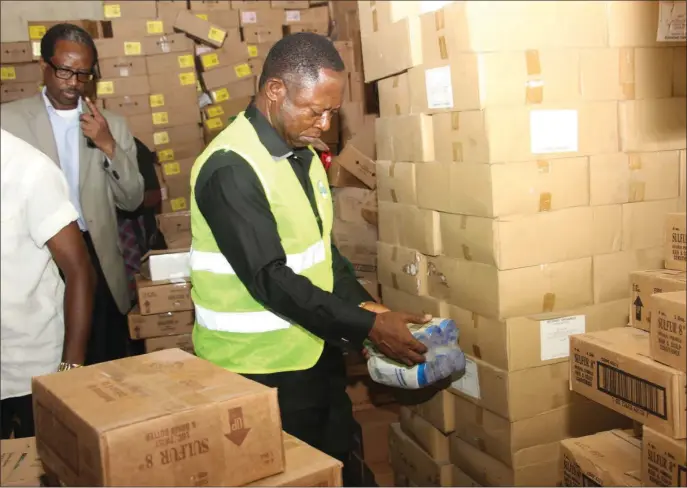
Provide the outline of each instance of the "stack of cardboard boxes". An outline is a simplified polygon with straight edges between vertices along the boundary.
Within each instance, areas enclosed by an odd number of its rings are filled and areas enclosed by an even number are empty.
[[[685,147],[685,43],[656,41],[660,4],[652,2],[359,2],[365,82],[377,81],[381,116],[376,122],[379,216],[378,274],[384,302],[393,308],[455,318],[461,329],[460,344],[468,356],[466,374],[450,386],[457,420],[450,441],[450,461],[478,483],[488,485],[556,484],[560,478],[560,440],[627,425],[622,417],[569,391],[569,337],[573,334],[607,330],[628,324],[629,271],[661,267],[664,217],[679,208],[679,161]]]
[[[32,96],[36,94],[42,82],[42,75],[39,64],[33,61],[33,57],[30,42],[0,43],[0,103],[10,102],[11,101]]]
[[[631,272],[630,322],[630,326],[576,336],[571,339],[571,353],[575,359],[570,364],[570,379],[573,390],[642,424],[644,430],[635,434],[619,431],[607,432],[579,439],[570,439],[562,442],[563,454],[562,472],[567,486],[576,486],[587,480],[602,486],[681,486],[687,481],[687,400],[686,396],[687,382],[687,315],[685,291],[687,287],[685,270],[687,213],[668,214],[665,225],[666,235],[665,269]]]

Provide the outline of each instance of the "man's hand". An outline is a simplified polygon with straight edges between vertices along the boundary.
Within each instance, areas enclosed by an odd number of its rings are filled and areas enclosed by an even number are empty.
[[[82,131],[85,136],[92,140],[96,147],[102,151],[110,159],[114,158],[115,147],[115,140],[111,133],[107,122],[94,103],[87,96],[83,99],[89,108],[90,114],[82,114],[80,117]]]
[[[427,351],[427,347],[412,336],[408,328],[408,323],[425,324],[432,318],[428,315],[422,316],[398,312],[387,311],[378,314],[369,335],[371,341],[381,353],[390,358],[411,366],[425,362],[424,355]]]

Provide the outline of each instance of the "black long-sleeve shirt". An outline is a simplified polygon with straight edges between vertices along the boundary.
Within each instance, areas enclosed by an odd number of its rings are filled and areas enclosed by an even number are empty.
[[[195,187],[195,196],[198,207],[208,224],[220,250],[229,262],[237,276],[254,298],[268,309],[331,343],[358,347],[368,335],[376,315],[360,308],[359,303],[373,300],[359,283],[334,245],[332,244],[334,283],[333,294],[314,286],[309,279],[296,274],[286,266],[286,256],[278,233],[277,226],[263,187],[252,167],[239,155],[230,151],[217,151],[209,157],[198,176]],[[314,191],[308,175],[313,154],[308,148],[293,149],[288,146],[252,103],[244,113],[255,129],[261,142],[273,157],[275,164],[290,164],[310,202],[322,233],[322,225],[315,201]]]

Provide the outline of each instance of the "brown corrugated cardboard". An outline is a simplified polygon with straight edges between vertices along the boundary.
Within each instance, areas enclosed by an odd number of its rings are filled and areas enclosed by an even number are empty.
[[[207,90],[214,90],[232,83],[238,82],[247,78],[252,80],[253,76],[252,70],[248,62],[240,62],[230,66],[223,67],[209,71],[206,71],[202,74],[203,82]]]
[[[445,389],[438,390],[429,388],[427,392],[431,395],[426,401],[407,406],[414,412],[419,415],[443,433],[448,434],[454,431],[455,426],[453,413],[454,407],[455,396]]]
[[[303,32],[308,32],[326,36],[329,34],[329,22],[323,22],[322,23],[312,24],[305,24],[301,23],[295,24],[290,24],[286,26],[284,30],[286,35],[288,35]]]
[[[170,98],[176,98],[176,95],[188,100],[193,100],[191,94],[195,95],[197,91],[197,77],[194,69],[188,69],[175,73],[161,73],[148,76],[150,87],[150,93],[156,95],[163,94]],[[154,100],[151,100],[151,107],[161,106],[159,102],[153,103]]]
[[[400,74],[379,80],[377,84],[379,96],[380,117],[390,117],[410,114],[410,90],[408,73],[405,72]]]
[[[214,103],[221,103],[233,99],[250,97],[256,94],[254,78],[247,78],[240,81],[225,85],[209,91],[209,93]]]
[[[423,296],[427,294],[427,261],[424,255],[414,250],[380,242],[378,242],[377,250],[378,279],[381,284],[387,286],[415,295]]]
[[[35,378],[32,385],[37,437],[37,448],[42,461],[67,486],[87,485],[130,486],[141,484],[173,485],[206,483],[210,485],[242,485],[283,471],[284,465],[281,425],[276,391],[232,373],[177,349],[172,349]],[[77,454],[89,452],[89,464],[78,461]],[[69,441],[74,450],[64,451],[64,445]]]
[[[96,46],[99,54],[99,59],[103,59],[111,57],[153,55],[172,53],[181,53],[193,51],[193,41],[184,34],[169,34],[171,35],[141,37],[134,40],[126,41],[112,38],[108,39],[95,39]]]
[[[512,487],[516,486],[531,487],[537,486],[546,487],[559,486],[560,480],[560,442],[536,446],[522,450],[523,464],[515,468],[509,467],[454,435],[450,439],[450,456],[454,465],[475,481],[483,486],[495,486]]]
[[[129,39],[147,36],[157,36],[174,33],[173,19],[160,18],[154,19],[118,18],[120,19],[111,19],[110,22],[112,33],[112,37],[124,39],[129,37]]]
[[[150,93],[150,88],[147,76],[131,76],[133,77],[98,80],[96,87],[96,91],[98,99],[117,98],[127,96],[145,95]]]
[[[453,486],[451,463],[436,461],[408,436],[401,429],[400,424],[392,424],[389,433],[389,447],[391,464],[394,470],[399,472],[421,486],[433,486],[446,487]]]
[[[663,247],[656,248],[621,252],[593,257],[593,277],[594,303],[601,303],[631,297],[629,274],[638,269],[654,269],[663,266]]]
[[[41,87],[37,82],[21,83],[11,83],[4,83],[0,84],[0,103],[4,103],[33,96],[39,92]]]
[[[645,153],[623,153],[592,155],[589,159],[589,165],[590,205],[596,205],[621,204],[626,203],[677,198],[679,183],[679,151],[664,151]]]
[[[417,200],[416,169],[418,165],[414,163],[395,162],[389,161],[379,160],[376,163],[377,179],[377,191],[379,200],[412,205],[417,205]]]
[[[630,320],[629,324],[634,327],[647,331],[651,330],[653,304],[652,303],[652,294],[676,291],[684,291],[687,287],[687,276],[685,272],[670,270],[656,269],[658,270],[634,271],[630,273],[630,298],[629,303],[630,315]]]
[[[145,353],[150,353],[163,350],[178,348],[190,354],[194,354],[194,348],[191,334],[185,334],[181,335],[173,335],[150,338],[144,340]]]
[[[611,153],[618,152],[617,102],[589,102],[585,103],[552,103],[522,106],[491,107],[481,111],[473,111],[442,113],[433,116],[434,160],[445,162],[495,163],[532,161],[542,159],[581,156],[599,153]]]
[[[36,442],[35,437],[27,438],[3,439],[0,443],[1,454],[2,458],[0,474],[1,477],[0,486],[43,486],[40,479],[43,474],[43,467],[36,451]]]
[[[331,187],[348,187],[369,188],[364,183],[340,165],[335,158],[333,159],[327,172],[329,183]]]
[[[516,371],[567,360],[569,355],[569,335],[590,332],[625,326],[628,322],[628,313],[627,300],[621,300],[588,306],[557,313],[548,313],[502,320],[490,319],[452,305],[447,305],[448,316],[454,319],[461,327],[460,340],[461,347],[465,352],[498,368],[508,371]]]
[[[561,466],[564,486],[613,486],[636,487],[642,486],[640,476],[641,439],[634,436],[631,431],[613,430],[579,438],[567,439],[561,442],[562,457]]]
[[[353,411],[358,411],[368,409],[377,406],[387,405],[395,402],[394,389],[374,382],[368,376],[357,378],[349,378],[346,391],[353,405]]]
[[[103,0],[103,17],[108,20],[123,18],[128,19],[145,18],[153,19],[157,16],[156,0],[149,0],[137,1],[135,5],[131,2],[125,0],[121,1],[117,0]]]
[[[428,280],[429,294],[444,301],[487,317],[502,318],[509,318],[549,312],[559,312],[592,304],[592,259],[587,258],[503,271],[485,264],[439,256],[428,258],[429,275]],[[528,287],[523,287],[522,283],[527,283]]]
[[[249,58],[260,58],[264,60],[272,46],[276,43],[274,42],[265,42],[257,44],[248,44],[247,47],[249,54]]]
[[[281,27],[285,21],[285,14],[283,9],[280,9],[252,8],[242,9],[239,14],[241,27],[248,28],[258,26],[262,26],[274,28]]]
[[[440,213],[440,229],[443,255],[450,257],[492,265],[501,270],[521,268],[620,251],[621,227],[621,209],[604,207],[575,207],[552,212],[545,212],[529,215],[515,215],[506,217],[490,218]]]
[[[158,159],[161,163],[190,159],[195,159],[202,151],[204,147],[201,136],[193,140],[183,143],[176,144],[176,143],[160,145],[156,148]]]
[[[440,231],[440,213],[433,211],[419,208],[414,206],[384,201],[380,201],[378,209],[379,215],[379,232],[381,241],[390,244],[394,244],[418,250],[424,254],[431,256],[442,254],[442,241]]]
[[[270,2],[263,0],[245,0],[241,1],[235,0],[231,0],[230,4],[232,10],[257,9],[267,9],[271,8]]]
[[[200,122],[201,118],[199,109],[197,104],[191,104],[181,101],[177,104],[172,98],[172,103],[163,107],[157,107],[152,109],[152,122],[155,130],[174,127],[178,126],[187,125],[192,122]]]
[[[128,313],[128,323],[130,335],[132,339],[144,339],[163,336],[172,335],[190,334],[192,332],[195,318],[194,311],[168,312],[159,314],[142,316],[137,304],[133,310]]]
[[[189,11],[180,11],[178,14],[174,23],[174,28],[185,33],[192,38],[198,41],[220,48],[223,44],[227,35],[226,30],[209,22],[209,21],[195,15]]]
[[[231,99],[221,103],[209,105],[203,108],[203,113],[207,119],[218,117],[222,118],[224,120],[230,120],[241,112],[245,110],[251,101],[251,97],[243,97],[241,98]]]
[[[37,83],[42,82],[43,77],[42,72],[38,63],[27,63],[23,64],[3,64],[0,68],[0,82],[3,83],[7,82],[26,83]]]
[[[455,399],[455,436],[509,467],[521,468],[531,462],[528,450],[534,447],[572,437],[582,436],[613,428],[623,428],[631,425],[631,421],[618,413],[578,395],[574,395],[571,403],[551,410],[532,417],[513,422],[458,396]]]
[[[167,74],[187,71],[195,68],[194,54],[190,51],[185,53],[175,53],[161,54],[150,56],[146,56],[145,61],[148,74],[152,75],[161,74]]]
[[[146,315],[159,314],[168,312],[187,311],[194,309],[190,294],[191,285],[189,281],[184,280],[161,282],[152,282],[143,278],[142,276],[136,275],[136,284],[141,315]]]
[[[667,98],[663,99],[627,101],[619,103],[619,126],[621,147],[622,151],[632,152],[678,150],[687,147],[687,137],[683,128],[687,125],[687,114],[683,109],[687,101],[683,98]]]
[[[687,485],[687,445],[684,440],[675,440],[644,425],[643,429],[642,452],[642,480],[643,486],[658,486],[662,487],[683,486]]]
[[[526,419],[571,403],[572,397],[568,384],[568,364],[564,362],[556,363],[518,371],[506,372],[478,359],[468,358],[465,375],[451,384],[450,391],[486,409],[512,421]]]
[[[241,41],[239,26],[240,28],[239,16],[237,11],[227,10],[209,10],[205,9],[201,10],[199,5],[198,10],[191,9],[192,13],[197,17],[221,28],[225,30],[227,33],[225,40],[225,44],[230,41]],[[202,4],[206,6],[210,4]]]
[[[672,213],[667,215],[665,225],[665,267],[669,269],[685,271],[687,268],[686,259],[687,261],[687,214],[683,212],[681,213]]]
[[[673,48],[673,85],[672,83],[673,92],[672,96],[679,97],[683,97],[687,96],[687,49],[683,47],[681,48]]]
[[[427,421],[407,407],[401,407],[400,424],[404,433],[410,437],[421,447],[435,460],[439,462],[449,462],[449,442],[448,435],[444,434]]]
[[[389,453],[388,433],[390,425],[399,421],[399,415],[397,406],[391,405],[387,407],[378,407],[356,411],[353,416],[360,426],[362,434],[362,453],[364,457],[364,461],[369,464],[388,461]]]
[[[341,188],[332,190],[332,197],[335,215],[339,219],[349,223],[362,224],[366,222],[362,215],[363,205],[372,192],[372,190],[356,188]]]
[[[680,203],[683,208],[687,207],[686,203],[687,195],[687,150],[681,150],[680,153]]]
[[[160,231],[163,235],[169,247],[186,247],[191,245],[191,235],[190,212],[167,213],[160,214],[156,216],[158,227]],[[159,313],[166,313],[164,311]]]
[[[403,116],[379,118],[375,120],[375,135],[377,143],[377,155],[378,159],[402,162],[427,162],[435,160],[432,117],[425,115],[410,115]]]
[[[28,32],[31,45],[32,54],[34,60],[39,60],[41,53],[41,39],[50,28],[58,24],[67,22],[82,28],[85,30],[95,39],[99,38],[98,22],[93,20],[51,20],[49,21],[41,20],[32,21],[31,19],[28,23]]]
[[[480,485],[461,470],[454,465],[452,465],[452,479],[454,486],[467,487],[480,487]],[[406,486],[408,485],[402,484],[397,484],[394,486]]]
[[[340,462],[328,456],[285,432],[283,433],[284,441],[285,469],[283,473],[271,476],[246,485],[253,487],[280,487],[284,486],[315,487],[335,487],[342,486],[342,466]]]
[[[0,44],[0,64],[25,63],[31,62],[33,58],[31,43],[27,41],[20,42],[4,42]]]
[[[665,245],[665,215],[679,210],[678,199],[671,199],[647,202],[628,203],[622,206],[622,225],[623,229],[621,250],[643,249]]]
[[[488,217],[496,217],[520,214],[531,214],[589,205],[589,166],[587,157],[577,157],[506,164],[452,163],[437,162],[416,165],[418,201],[421,207],[452,213]]]
[[[105,79],[110,78],[142,76],[147,76],[146,61],[143,57],[139,57],[127,56],[129,57],[106,58],[99,62],[100,76]]]
[[[371,159],[355,147],[354,143],[348,143],[344,148],[339,155],[334,158],[339,164],[357,178],[366,184],[370,188],[374,189],[376,186],[376,168],[375,161]]]
[[[346,70],[350,72],[355,72],[359,71],[359,67],[357,63],[358,60],[356,59],[354,49],[354,45],[352,41],[334,41],[335,48],[336,48],[344,63]]]
[[[650,359],[650,341],[648,333],[631,327],[625,327],[571,337],[570,385],[573,390],[634,420],[676,438],[685,438],[687,421],[685,415],[687,401],[684,394],[686,386],[685,374]]]
[[[418,16],[421,11],[421,2],[415,1],[389,1],[385,2],[365,1],[358,1],[358,14],[360,21],[360,30],[362,35],[368,35],[381,30],[384,30],[393,24],[403,19]]]
[[[687,374],[687,323],[686,298],[684,290],[672,292],[653,294],[651,298],[651,358]]]
[[[275,43],[283,37],[283,33],[281,25],[269,26],[264,25],[254,26],[249,26],[243,27],[243,40],[250,44]]]
[[[422,315],[427,314],[437,317],[444,317],[448,316],[449,305],[442,302],[429,296],[420,296],[411,294],[394,288],[390,286],[383,286],[382,291],[383,303],[392,310],[397,311],[403,311]]]
[[[225,42],[224,46],[220,49],[212,50],[206,53],[199,54],[200,65],[203,71],[209,71],[232,66],[242,63],[246,63],[251,57],[251,51],[246,43],[238,42]]]
[[[272,8],[276,8],[279,9],[283,8],[298,9],[305,9],[309,8],[310,3],[306,0],[272,0],[270,3]]]
[[[190,10],[194,12],[199,11],[211,11],[213,12],[218,11],[220,12],[225,11],[230,11],[231,7],[229,0],[190,0],[189,3]]]
[[[669,43],[657,41],[657,27],[659,16],[659,4],[652,2],[609,2],[608,7],[608,39],[609,45],[622,47],[631,46],[658,46],[663,48],[684,43]]]
[[[283,25],[300,24],[309,24],[313,25],[320,24],[329,24],[329,9],[327,5],[300,10],[288,9],[284,11]]]
[[[334,243],[345,258],[346,257],[359,271],[375,271],[377,266],[377,250],[376,246],[377,236],[377,231],[376,227],[366,222],[355,224],[336,219],[335,218],[332,232]]]
[[[421,65],[423,61],[422,52],[422,43],[417,41],[420,37],[420,23],[418,17],[411,17],[402,19],[377,32],[362,36],[362,47],[364,63],[364,77],[366,84],[404,71],[415,66]]]
[[[185,145],[191,143],[195,143],[202,137],[200,127],[196,124],[189,124],[187,125],[179,126],[157,131],[154,134],[154,142],[157,149],[159,151],[166,149],[168,145],[179,146]],[[195,157],[199,154],[192,154],[194,155],[184,157]],[[181,159],[181,155],[177,155],[176,159]]]

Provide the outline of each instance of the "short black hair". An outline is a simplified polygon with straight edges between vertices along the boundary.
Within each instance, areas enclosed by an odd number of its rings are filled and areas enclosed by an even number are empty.
[[[314,82],[318,79],[320,70],[325,69],[341,72],[345,70],[344,62],[332,42],[324,36],[308,32],[290,34],[278,41],[270,50],[264,62],[263,69],[259,81],[259,90],[263,87],[269,78],[277,78],[288,81],[284,78],[289,78],[294,75],[300,78]]]
[[[97,49],[92,37],[87,31],[77,25],[66,23],[61,23],[49,28],[41,40],[41,56],[46,63],[54,56],[56,46],[58,41],[70,41],[84,45],[92,50],[94,62],[94,66],[97,65],[98,59]]]

